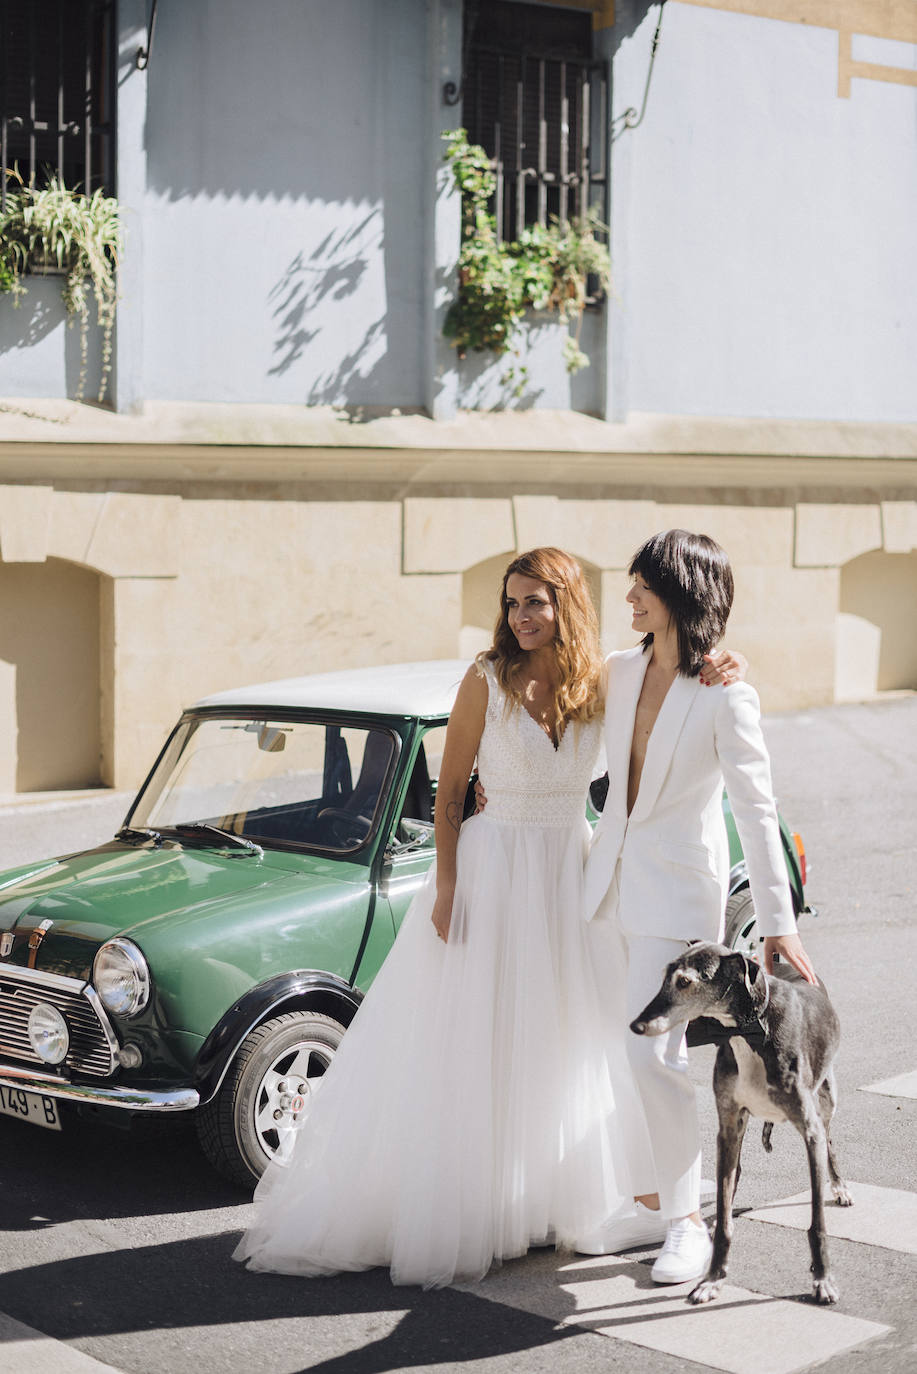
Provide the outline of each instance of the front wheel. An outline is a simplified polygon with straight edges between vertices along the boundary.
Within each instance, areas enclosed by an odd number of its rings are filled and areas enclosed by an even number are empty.
[[[731,949],[759,960],[762,953],[763,939],[758,932],[754,904],[750,890],[745,888],[732,894],[726,903],[724,944]]]
[[[311,1093],[327,1070],[344,1034],[344,1026],[327,1015],[306,1011],[294,1011],[278,1015],[253,1029],[243,1042],[216,1096],[196,1111],[197,1134],[204,1153],[219,1173],[246,1189],[256,1183],[272,1160],[283,1162],[290,1156],[298,1124]]]

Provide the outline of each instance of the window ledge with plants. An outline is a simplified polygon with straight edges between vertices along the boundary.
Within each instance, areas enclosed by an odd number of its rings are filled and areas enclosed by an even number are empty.
[[[462,201],[461,247],[458,263],[458,294],[446,317],[444,332],[462,359],[469,350],[519,356],[519,327],[527,311],[554,311],[561,322],[575,326],[564,342],[563,357],[568,373],[574,374],[591,362],[580,346],[583,313],[588,302],[587,283],[591,277],[602,295],[610,286],[610,260],[607,247],[596,236],[605,229],[596,213],[526,228],[517,240],[504,243],[498,238],[495,219],[488,208],[496,183],[490,160],[484,148],[469,143],[465,129],[442,134],[447,146],[446,156]],[[520,395],[526,380],[526,369],[518,363],[510,367],[504,380]]]
[[[97,320],[103,334],[99,402],[105,398],[112,366],[113,334],[117,296],[117,265],[121,242],[120,208],[116,199],[97,189],[89,197],[65,186],[60,177],[53,177],[42,187],[25,184],[8,170],[5,204],[0,213],[0,292],[9,294],[16,307],[27,289],[24,279],[29,275],[59,273],[63,276],[62,299],[71,324],[78,319],[80,334],[80,372],[74,399],[82,401],[87,379],[91,288],[95,299]]]

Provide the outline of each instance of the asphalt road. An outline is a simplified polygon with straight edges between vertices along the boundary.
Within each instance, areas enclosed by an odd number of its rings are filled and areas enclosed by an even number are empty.
[[[85,1356],[128,1374],[291,1374],[303,1370],[364,1374],[403,1369],[580,1374],[599,1369],[632,1374],[691,1374],[723,1364],[715,1341],[706,1356],[689,1342],[694,1309],[679,1306],[666,1323],[672,1354],[637,1345],[648,1305],[660,1300],[644,1264],[627,1263],[628,1282],[636,1281],[636,1308],[571,1325],[544,1311],[543,1296],[568,1262],[550,1252],[535,1252],[474,1289],[429,1292],[393,1288],[383,1271],[316,1281],[250,1274],[229,1259],[236,1238],[252,1214],[246,1199],[208,1171],[189,1132],[149,1141],[69,1119],[60,1135],[0,1118],[0,1311],[60,1344],[11,1339],[21,1333],[0,1318],[0,1372],[92,1373]],[[917,1099],[861,1092],[869,1084],[917,1069],[913,1012],[917,952],[917,696],[872,703],[771,717],[766,723],[781,810],[805,840],[811,864],[808,896],[821,914],[801,931],[842,1018],[844,1039],[838,1067],[841,1102],[833,1137],[847,1178],[880,1189],[917,1193]],[[912,1374],[917,1365],[916,1259],[895,1219],[905,1204],[895,1203],[881,1244],[835,1239],[830,1247],[842,1302],[824,1318],[836,1332],[835,1312],[891,1329],[830,1359],[832,1374]],[[747,1311],[736,1368],[769,1371],[778,1346],[794,1345],[794,1319],[810,1317],[806,1236],[796,1229],[739,1219],[729,1281],[768,1300]],[[123,797],[70,806],[0,810],[0,865],[22,862],[107,837],[125,810]],[[802,1143],[786,1125],[775,1130],[773,1155],[763,1153],[756,1128],[748,1131],[738,1205],[749,1209],[808,1189]],[[712,1051],[694,1052],[708,1161],[713,1159],[714,1117],[709,1081]],[[586,1278],[612,1280],[615,1266],[600,1261],[581,1267]],[[819,1335],[803,1364],[828,1359],[830,1340]],[[511,1299],[489,1300],[503,1284]]]

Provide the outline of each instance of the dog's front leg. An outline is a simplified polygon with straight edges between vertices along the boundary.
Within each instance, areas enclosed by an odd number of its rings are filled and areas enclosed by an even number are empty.
[[[689,1295],[689,1300],[695,1304],[706,1303],[717,1297],[727,1273],[728,1258],[734,1229],[733,1206],[735,1191],[740,1170],[740,1156],[749,1114],[745,1108],[736,1106],[730,1092],[722,1093],[715,1079],[719,1120],[717,1143],[717,1214],[711,1263],[707,1274]]]
[[[828,1270],[827,1244],[824,1217],[824,1191],[827,1161],[827,1137],[821,1117],[814,1102],[806,1102],[799,1128],[805,1140],[809,1160],[812,1208],[809,1240],[812,1259],[813,1295],[817,1303],[827,1305],[837,1302],[839,1293]]]

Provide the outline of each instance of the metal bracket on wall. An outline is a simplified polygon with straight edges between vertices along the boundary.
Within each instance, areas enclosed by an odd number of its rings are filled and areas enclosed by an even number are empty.
[[[466,0],[463,15],[463,25],[462,64],[459,85],[452,81],[445,82],[442,89],[443,103],[448,106],[458,105],[463,100],[464,79],[480,8],[480,0]]]
[[[156,19],[158,0],[152,0],[152,9],[147,34],[146,45],[138,48],[135,58],[136,70],[146,70],[149,63],[152,49]]]
[[[665,7],[665,0],[660,0],[660,6],[658,19],[653,39],[642,104],[639,113],[634,107],[629,107],[620,115],[612,119],[611,130],[611,142],[616,141],[625,131],[638,127],[645,115],[653,70],[659,42]]]

